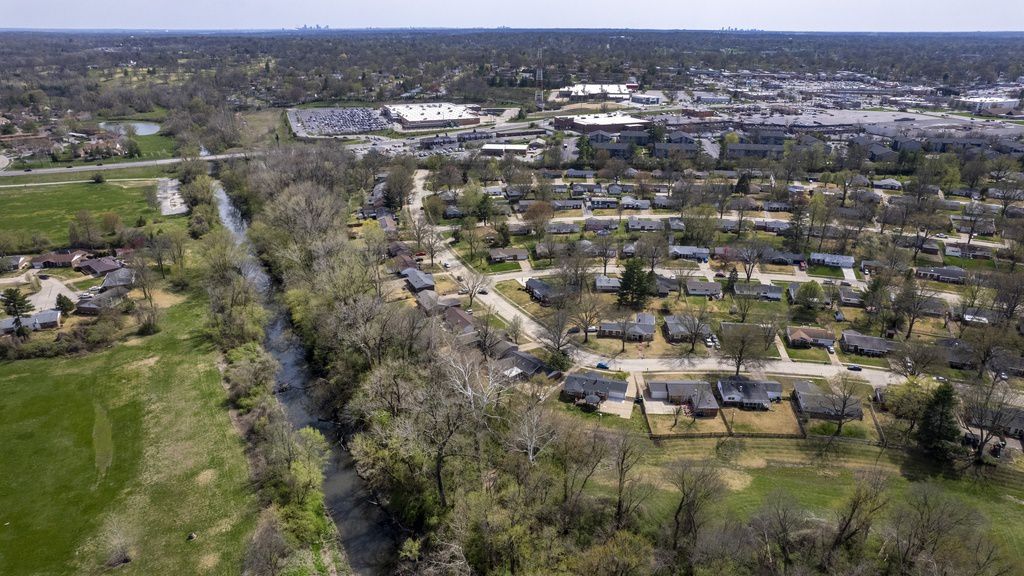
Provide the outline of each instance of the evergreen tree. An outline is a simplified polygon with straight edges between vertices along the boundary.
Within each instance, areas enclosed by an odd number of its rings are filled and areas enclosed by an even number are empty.
[[[931,454],[945,458],[952,456],[957,445],[956,441],[961,433],[954,414],[956,403],[956,396],[952,385],[948,383],[942,383],[936,388],[923,411],[923,417],[917,432],[917,439],[921,447]]]
[[[639,310],[643,308],[647,301],[650,291],[650,284],[653,277],[644,270],[644,263],[638,258],[631,258],[626,263],[621,280],[621,286],[618,297],[618,306],[623,307],[628,307]]]
[[[727,292],[731,292],[738,281],[739,275],[737,270],[734,266],[730,271],[728,276],[727,283],[725,288]]]
[[[58,294],[56,301],[56,307],[63,313],[61,314],[67,315],[73,312],[75,308],[74,302],[64,294]]]
[[[4,311],[14,318],[15,333],[18,337],[25,338],[28,334],[28,329],[23,326],[21,319],[31,313],[34,309],[34,305],[30,302],[25,294],[18,288],[6,288],[0,296],[0,301],[2,301]]]

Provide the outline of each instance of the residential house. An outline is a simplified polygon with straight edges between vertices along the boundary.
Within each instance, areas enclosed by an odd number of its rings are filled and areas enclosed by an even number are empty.
[[[737,297],[750,298],[754,298],[771,301],[781,301],[784,290],[781,286],[770,284],[763,284],[751,282],[737,282],[733,287],[733,292]]]
[[[844,403],[842,399],[825,393],[822,389],[810,381],[802,380],[794,382],[793,397],[800,413],[809,418],[828,420],[847,420],[852,419],[863,420],[863,412],[860,399],[854,398]]]
[[[877,357],[885,356],[897,348],[896,342],[882,338],[864,335],[854,330],[846,330],[842,332],[840,340],[840,346],[844,352]]]
[[[571,399],[581,400],[594,405],[598,404],[602,401],[625,401],[628,385],[626,381],[610,378],[595,372],[583,371],[567,375],[563,383],[562,393]]]
[[[591,209],[612,209],[617,208],[619,201],[617,198],[609,197],[592,197],[590,200],[590,205]]]
[[[872,187],[876,189],[888,190],[897,191],[902,189],[902,184],[897,180],[890,178],[879,180],[872,182]]]
[[[418,308],[427,316],[435,316],[443,313],[447,308],[460,305],[459,301],[454,298],[441,298],[435,290],[425,289],[415,294],[415,298]]]
[[[685,406],[691,414],[700,417],[713,417],[718,415],[719,405],[709,382],[700,381],[672,380],[670,381],[647,381],[647,388],[652,400],[659,400],[679,405]]]
[[[830,330],[822,328],[805,326],[790,326],[786,328],[786,336],[789,346],[796,348],[808,348],[813,346],[824,347],[834,346],[835,342],[835,334]]]
[[[681,258],[703,262],[707,262],[710,257],[710,250],[706,247],[673,245],[669,247],[669,255],[673,258]]]
[[[646,313],[638,313],[633,321],[609,321],[601,322],[598,327],[598,336],[603,337],[618,338],[630,341],[653,341],[656,328],[656,321],[653,315]]]
[[[521,379],[525,380],[539,374],[551,378],[561,373],[559,373],[537,357],[525,352],[518,350],[518,347],[512,346],[499,356],[502,373],[509,378]]]
[[[31,316],[22,317],[20,320],[23,327],[31,331],[60,328],[62,319],[62,315],[60,310],[53,309],[41,311]],[[0,318],[0,334],[13,334],[16,330],[16,318],[12,317]]]
[[[16,255],[14,256],[5,256],[2,261],[5,265],[0,266],[0,271],[20,270],[30,266],[32,262],[31,258],[26,256]]]
[[[701,324],[698,329],[700,338],[702,339],[710,337],[712,333],[710,327],[705,323],[699,323],[690,318],[685,315],[670,315],[664,317],[665,322],[664,329],[666,339],[670,342],[680,342],[689,340],[692,335],[693,329],[697,324]]]
[[[834,254],[811,252],[809,261],[813,265],[821,265],[842,268],[853,268],[855,260],[853,256]]]
[[[103,276],[122,267],[121,263],[110,257],[104,257],[100,258],[84,260],[79,261],[76,268],[83,273],[98,277]]]
[[[530,278],[525,285],[526,291],[536,300],[544,305],[548,305],[561,295],[556,289],[542,280],[535,278]]]
[[[865,305],[863,294],[859,291],[852,287],[844,286],[839,286],[839,301],[842,306],[855,307],[864,307]]]
[[[475,320],[472,315],[461,308],[452,306],[445,309],[443,313],[443,319],[446,326],[455,336],[457,340],[464,344],[475,342],[478,338],[478,333]]]
[[[621,281],[617,278],[613,278],[602,275],[595,276],[595,291],[603,293],[617,293],[621,288]]]
[[[64,250],[47,253],[36,257],[32,259],[32,266],[37,269],[42,268],[58,268],[62,267],[71,268],[75,267],[79,262],[87,257],[88,253],[81,250]]]
[[[548,223],[546,229],[547,233],[555,235],[562,235],[578,233],[580,230],[579,224],[575,222],[552,221]]]
[[[423,272],[416,268],[412,267],[401,271],[401,275],[405,278],[410,290],[415,293],[425,290],[435,290],[435,285],[433,275],[428,273]]]
[[[100,292],[105,292],[112,289],[122,287],[130,287],[134,286],[135,278],[135,271],[130,268],[124,267],[109,273],[105,276],[100,288]]]
[[[529,255],[527,250],[523,248],[498,248],[490,249],[488,253],[489,262],[494,263],[498,263],[514,261],[520,261],[527,260]]]
[[[692,296],[707,296],[717,298],[721,298],[723,293],[723,288],[722,284],[715,282],[704,281],[696,279],[687,279],[685,287],[687,295]]]
[[[604,231],[609,232],[616,230],[619,225],[618,221],[613,219],[605,219],[587,218],[584,223],[584,230],[594,232],[600,232]]]
[[[643,200],[637,199],[631,196],[623,196],[621,199],[621,205],[624,210],[647,210],[651,208],[651,201],[645,199]]]
[[[951,224],[958,233],[967,234],[973,233],[976,235],[982,235],[987,236],[995,234],[997,230],[995,220],[992,218],[975,215],[965,215],[958,214],[950,216]]]
[[[553,210],[557,211],[576,210],[580,210],[584,208],[584,204],[583,200],[577,199],[568,199],[564,200],[554,200],[550,202]]]
[[[723,405],[728,406],[735,406],[745,409],[769,410],[772,402],[781,402],[783,389],[780,383],[772,381],[757,381],[737,378],[718,380],[717,385],[718,393]]]
[[[965,282],[968,273],[965,269],[955,266],[944,266],[942,267],[920,267],[915,270],[915,276],[919,278],[946,283],[961,284]]]
[[[659,220],[641,219],[631,215],[627,221],[627,230],[630,232],[652,232],[659,231],[664,229],[664,223]]]
[[[117,287],[88,298],[82,298],[77,302],[75,310],[76,314],[91,316],[97,316],[105,310],[112,309],[123,301],[129,292],[129,288],[125,287]]]

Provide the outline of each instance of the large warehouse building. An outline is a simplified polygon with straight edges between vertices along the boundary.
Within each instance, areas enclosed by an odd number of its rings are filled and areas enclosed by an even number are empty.
[[[613,114],[600,114],[556,117],[553,122],[555,129],[562,130],[574,130],[581,133],[588,133],[597,131],[616,132],[629,129],[646,130],[651,122],[645,119],[627,115],[611,113]]]
[[[403,104],[383,106],[384,113],[390,120],[400,123],[404,128],[411,129],[451,127],[474,125],[481,123],[479,115],[467,106],[448,103],[428,103],[424,104]]]

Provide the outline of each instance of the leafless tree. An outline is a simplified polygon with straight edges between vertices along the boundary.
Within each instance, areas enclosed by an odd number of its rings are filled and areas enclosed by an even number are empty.
[[[762,262],[769,249],[767,245],[761,242],[747,242],[736,248],[736,253],[738,258],[742,264],[746,281],[750,282],[753,273]]]
[[[682,460],[674,464],[668,473],[668,480],[677,490],[678,502],[674,511],[671,538],[671,546],[673,550],[688,549],[693,547],[709,519],[709,509],[725,488],[718,471],[709,461],[695,462]]]
[[[1019,394],[1008,381],[998,377],[992,378],[985,375],[975,378],[960,390],[961,424],[977,431],[979,442],[974,451],[974,458],[980,461],[983,457],[987,445],[995,438],[1001,435],[1015,415],[1014,407],[1019,402]]]
[[[857,394],[858,383],[844,373],[830,380],[829,389],[825,396],[828,408],[836,425],[836,428],[830,440],[841,435],[844,425],[858,418],[861,400]]]
[[[472,308],[475,297],[482,290],[486,290],[490,283],[490,277],[475,271],[467,270],[463,281],[464,285],[468,291],[468,306]]]
[[[721,356],[735,368],[735,375],[739,375],[741,369],[754,370],[764,365],[768,360],[767,350],[764,344],[764,334],[760,326],[754,325],[736,325],[726,334],[721,334]]]
[[[647,262],[650,271],[653,272],[658,264],[664,260],[668,254],[668,242],[664,235],[658,234],[645,234],[637,241],[636,248],[636,257],[641,258]]]
[[[693,353],[698,342],[702,340],[706,335],[710,333],[710,323],[711,317],[706,300],[696,307],[688,307],[684,314],[677,316],[681,325],[687,332],[685,339],[691,346],[689,352]]]
[[[896,360],[891,363],[893,372],[909,378],[929,373],[934,369],[939,367],[946,362],[947,357],[945,352],[937,346],[920,342],[902,342],[897,346],[897,350],[893,354]]]
[[[569,342],[568,330],[571,322],[571,312],[562,306],[553,310],[545,316],[537,320],[543,329],[542,339],[557,353],[562,353]]]
[[[430,259],[430,265],[433,269],[435,262],[435,258],[437,254],[441,249],[444,243],[444,238],[435,230],[431,229],[426,232],[422,241],[425,249]]]
[[[551,420],[551,414],[545,407],[545,401],[549,392],[545,393],[542,387],[535,387],[530,393],[515,403],[506,436],[506,445],[515,452],[524,454],[527,460],[531,466],[536,464],[538,456],[555,440],[557,431]]]
[[[628,432],[623,432],[612,438],[612,460],[616,481],[616,503],[614,517],[614,524],[617,530],[624,526],[625,522],[639,507],[651,492],[650,486],[642,482],[640,478],[634,472],[646,456],[647,450],[646,441],[641,436]]]
[[[836,513],[834,524],[825,536],[824,549],[820,564],[822,569],[828,570],[835,562],[837,553],[843,548],[866,538],[873,523],[888,504],[888,478],[879,470],[870,470],[861,474],[852,492]]]
[[[589,338],[589,327],[597,324],[600,320],[604,312],[604,308],[600,299],[597,294],[588,289],[581,295],[580,300],[572,308],[572,320],[584,334],[584,342],[588,342]]]
[[[516,313],[508,323],[506,329],[506,333],[508,337],[514,344],[518,344],[522,333],[522,318]]]
[[[245,556],[244,573],[251,576],[275,576],[280,573],[282,561],[289,555],[289,548],[282,533],[280,525],[273,513],[267,512],[261,515],[255,531],[248,544]]]
[[[765,502],[753,518],[750,524],[758,539],[763,541],[767,551],[765,561],[766,567],[774,573],[786,573],[786,569],[793,564],[793,555],[799,545],[800,535],[808,527],[809,519],[807,512],[799,507],[790,494],[777,490],[769,494]],[[783,569],[776,570],[773,549],[780,557]]]
[[[416,250],[420,250],[427,235],[431,231],[431,226],[422,213],[413,216],[407,210],[403,218],[403,222],[407,223],[408,228],[415,242]]]
[[[602,274],[607,275],[607,270],[610,260],[615,257],[617,240],[610,234],[605,235],[600,235],[595,238],[593,242],[593,246],[602,263]]]
[[[884,530],[883,556],[898,574],[910,574],[916,565],[934,558],[942,551],[959,547],[969,534],[978,528],[979,518],[974,510],[953,498],[937,486],[930,483],[914,484],[906,495],[894,509]]]
[[[588,483],[608,456],[610,447],[596,427],[585,428],[580,426],[574,421],[561,420],[552,449],[552,458],[560,474],[562,481],[562,504],[567,518],[574,518],[581,498]]]

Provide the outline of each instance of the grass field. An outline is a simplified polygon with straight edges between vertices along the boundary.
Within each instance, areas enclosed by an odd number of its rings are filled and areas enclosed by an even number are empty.
[[[145,575],[178,574],[239,574],[246,535],[253,528],[257,503],[249,492],[249,472],[242,441],[228,419],[215,350],[199,335],[204,311],[200,303],[183,303],[167,310],[160,334],[119,344],[109,350],[81,357],[0,363],[0,437],[5,438],[0,457],[0,504],[0,574],[98,574],[104,572],[110,533],[120,534],[127,540],[134,559],[117,573]],[[190,543],[185,537],[194,530],[199,537]]]
[[[712,517],[745,519],[754,514],[774,491],[784,491],[797,503],[819,516],[827,518],[839,507],[855,485],[857,471],[880,468],[891,476],[891,502],[898,502],[914,483],[932,482],[962,503],[978,510],[989,522],[988,531],[1010,561],[1017,567],[1011,574],[1024,574],[1024,528],[1020,521],[1024,514],[1024,475],[1010,470],[1000,471],[990,478],[950,478],[922,459],[902,451],[858,444],[842,443],[833,448],[830,457],[822,458],[819,453],[823,441],[792,439],[707,439],[681,438],[649,443],[649,454],[637,475],[656,489],[645,503],[641,527],[653,537],[670,521],[679,499],[666,478],[670,465],[677,460],[709,460],[717,464],[728,489],[711,511]],[[614,472],[610,466],[599,471],[590,490],[592,494],[614,499]]]
[[[98,218],[102,212],[116,212],[127,227],[133,225],[140,215],[150,220],[159,216],[159,211],[148,206],[145,197],[145,189],[156,184],[143,182],[110,182],[99,184],[91,183],[66,183],[43,186],[25,186],[10,188],[0,188],[0,203],[4,208],[0,213],[0,230],[27,236],[37,233],[43,234],[56,246],[66,245],[68,238],[68,225],[79,210],[89,210]]]
[[[809,348],[791,348],[787,347],[787,352],[791,359],[798,361],[813,362],[826,364],[830,362],[828,354],[824,349],[815,347]]]
[[[61,182],[78,182],[90,180],[92,173],[85,171],[70,171],[63,173],[59,172],[46,174],[15,172],[3,172],[4,176],[0,178],[0,186],[27,184]],[[169,177],[174,174],[176,167],[172,166],[158,166],[128,167],[105,170],[101,172],[109,182],[121,179],[141,179]]]
[[[829,266],[819,265],[809,265],[806,273],[811,276],[834,278],[844,278],[844,275],[841,269]]]

